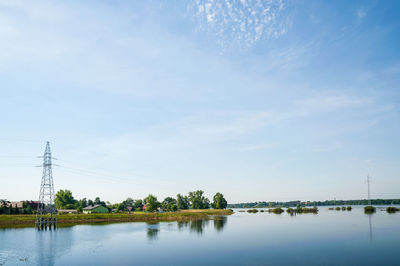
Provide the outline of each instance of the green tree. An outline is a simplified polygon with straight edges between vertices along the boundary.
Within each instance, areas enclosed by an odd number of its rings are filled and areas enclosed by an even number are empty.
[[[177,211],[177,202],[174,198],[170,197],[166,197],[168,198],[165,198],[161,205],[163,210],[171,212],[176,211]]]
[[[103,201],[101,201],[99,197],[96,197],[94,201],[95,206],[96,205],[100,205],[106,207],[106,203]]]
[[[76,208],[76,204],[77,202],[74,198],[71,191],[69,190],[60,190],[56,193],[55,198],[55,204],[57,209],[72,209]]]
[[[134,208],[137,210],[142,210],[143,208],[143,201],[140,199],[136,200],[135,200],[134,204]]]
[[[87,202],[87,206],[94,206],[94,203],[90,198]]]
[[[151,194],[149,194],[144,200],[144,202],[146,206],[146,211],[152,212],[157,211],[157,208],[160,207],[160,204],[155,196]]]
[[[222,194],[218,192],[218,194],[217,192],[213,198],[212,208],[217,209],[225,209],[227,206],[227,202],[223,196],[223,194]]]
[[[180,210],[189,209],[189,200],[187,196],[183,196],[179,194],[177,194],[177,208]]]
[[[198,191],[190,192],[189,191],[188,198],[189,200],[193,209],[208,209],[209,207],[209,200],[203,196],[204,192],[201,190],[196,190]]]

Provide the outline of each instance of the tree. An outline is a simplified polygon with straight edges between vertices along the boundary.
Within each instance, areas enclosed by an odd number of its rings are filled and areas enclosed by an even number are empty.
[[[103,201],[101,201],[99,197],[96,197],[94,203],[96,205],[100,205],[106,207],[106,203]]]
[[[205,193],[201,190],[196,190],[198,191],[190,192],[189,191],[188,197],[193,209],[208,209],[209,207],[209,200],[203,196],[203,193]]]
[[[189,203],[190,205],[188,197],[180,195],[181,194],[177,194],[177,207],[179,210],[188,209],[189,209]]]
[[[217,209],[225,209],[227,206],[227,202],[223,196],[223,194],[222,194],[218,192],[218,194],[217,192],[213,198],[212,208]]]
[[[90,199],[87,201],[87,205],[90,206],[94,206],[94,202]]]
[[[78,201],[78,208],[82,209],[88,206],[88,203],[86,198],[84,198]]]
[[[69,190],[60,190],[56,193],[55,198],[55,204],[57,209],[73,209],[77,207],[75,206],[77,202],[73,197],[72,192]]]
[[[8,214],[9,212],[8,203],[6,199],[0,199],[0,206],[1,206],[0,210],[0,214]]]
[[[159,206],[160,208],[160,203],[158,202],[157,197],[156,197],[151,194],[149,194],[144,200],[145,206],[146,204],[146,211],[152,212],[156,211]]]
[[[170,197],[166,197],[168,198],[165,198],[161,205],[164,210],[170,212],[177,211],[177,202],[174,198]]]
[[[140,198],[138,201],[137,199],[134,203],[134,206],[135,210],[141,210],[139,211],[143,210],[143,202]]]

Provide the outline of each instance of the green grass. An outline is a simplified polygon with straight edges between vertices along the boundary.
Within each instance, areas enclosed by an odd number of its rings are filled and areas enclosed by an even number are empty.
[[[85,214],[58,214],[58,224],[81,223],[113,222],[145,221],[176,221],[197,219],[204,218],[215,215],[229,215],[233,214],[233,211],[229,209],[225,210],[216,210],[210,209],[208,210],[185,210],[176,212],[154,213],[145,212],[123,213]],[[34,225],[36,215],[0,215],[0,227],[24,227],[24,225]]]

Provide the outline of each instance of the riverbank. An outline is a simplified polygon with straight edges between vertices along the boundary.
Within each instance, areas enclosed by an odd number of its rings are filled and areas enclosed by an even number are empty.
[[[128,222],[165,221],[187,221],[197,219],[201,219],[217,215],[229,215],[233,214],[233,210],[216,210],[212,209],[210,210],[184,210],[176,212],[154,213],[141,212],[127,213],[116,213],[94,214],[62,214],[58,215],[58,222],[59,226],[75,224],[111,223],[116,222]],[[35,215],[0,215],[0,228],[25,227],[33,227],[35,222]]]

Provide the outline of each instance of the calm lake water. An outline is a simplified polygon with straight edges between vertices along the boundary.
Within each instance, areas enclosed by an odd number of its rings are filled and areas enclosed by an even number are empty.
[[[361,207],[355,207],[351,212],[343,211],[331,211],[323,206],[318,214],[306,214],[291,216],[286,213],[280,215],[265,213],[253,214],[238,212],[228,217],[219,217],[212,220],[203,220],[187,222],[133,223],[125,223],[102,225],[79,225],[51,231],[39,232],[33,228],[15,229],[0,229],[0,265],[173,265],[400,265],[400,213],[389,214],[379,208],[374,215],[365,215]]]

